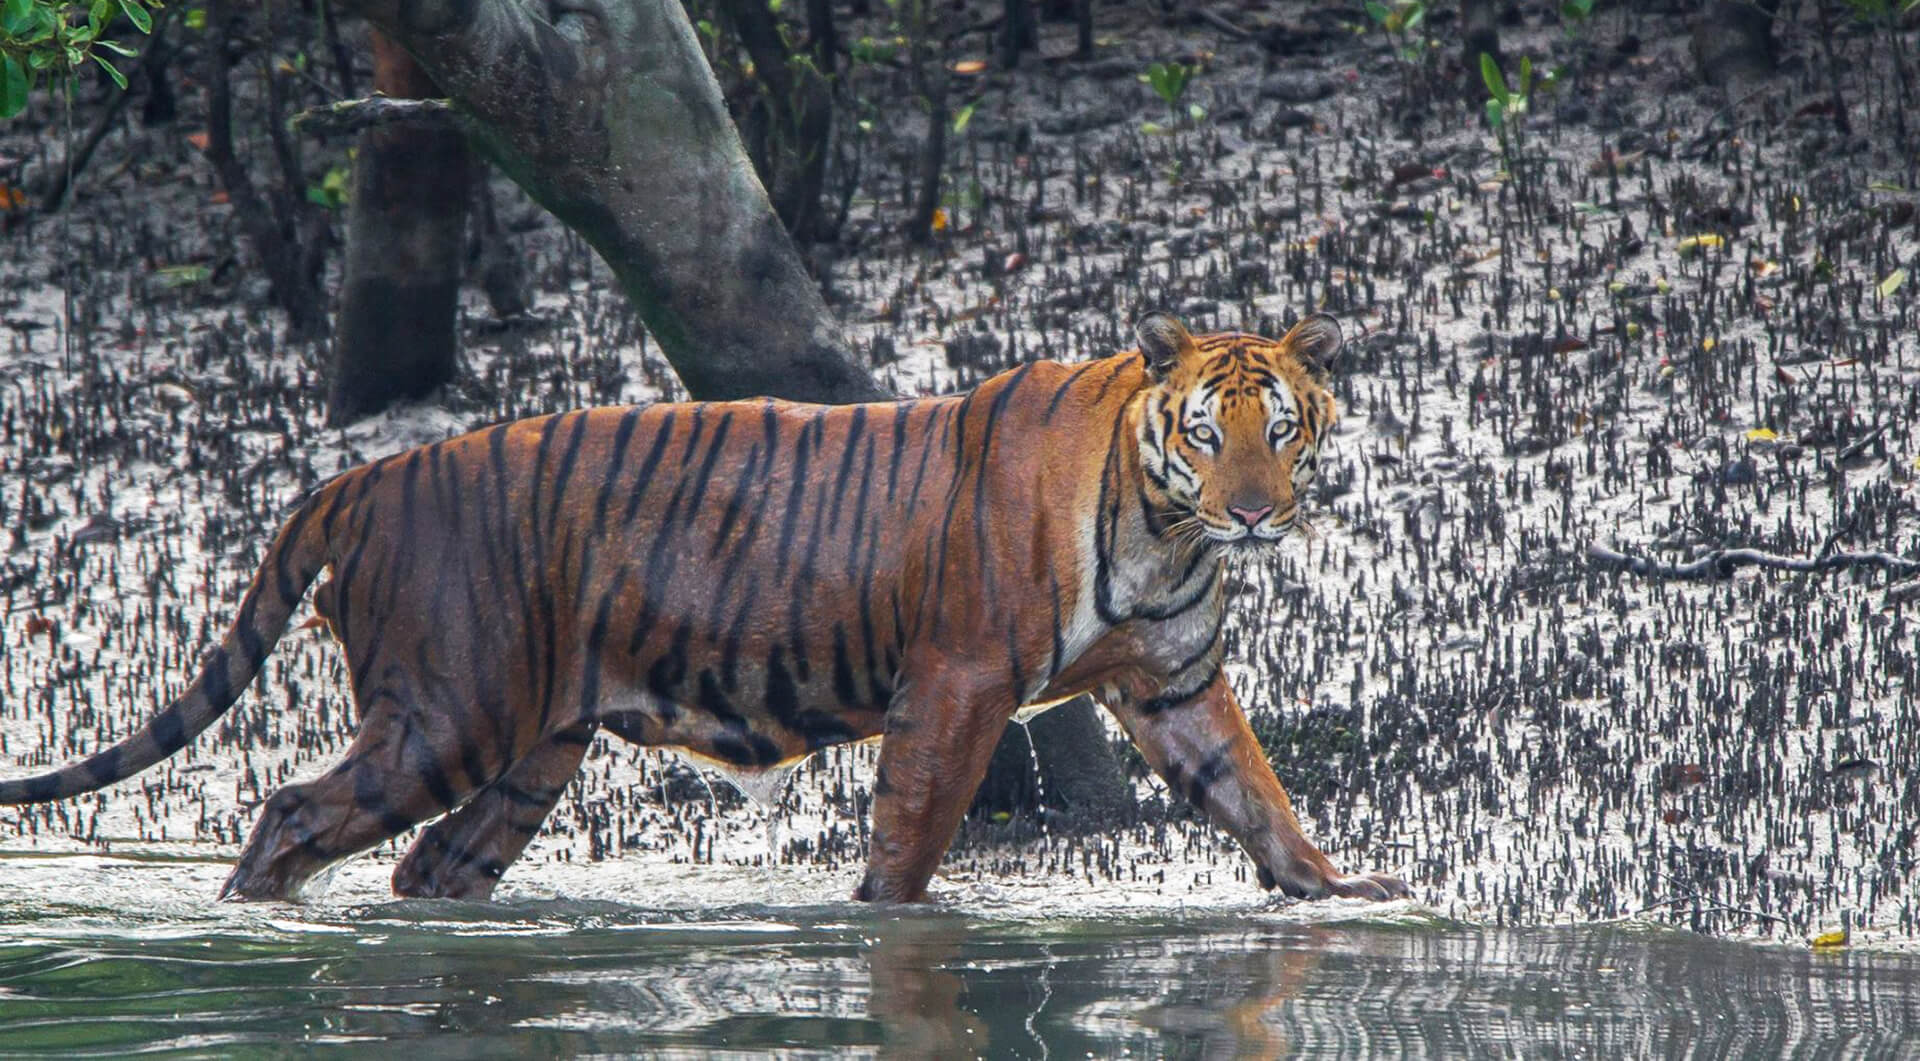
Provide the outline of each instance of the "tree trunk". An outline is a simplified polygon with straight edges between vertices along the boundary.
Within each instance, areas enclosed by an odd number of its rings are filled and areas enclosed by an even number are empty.
[[[833,115],[831,83],[832,53],[826,50],[827,65],[821,67],[822,41],[817,40],[803,62],[782,35],[778,16],[764,0],[716,0],[716,7],[736,33],[753,64],[754,101],[742,116],[754,129],[749,153],[779,217],[795,240],[808,242],[825,236],[821,204]],[[809,14],[815,35],[823,35],[829,48],[833,34],[830,8],[819,0],[809,0]]]
[[[399,401],[420,399],[453,378],[457,354],[457,312],[472,165],[465,138],[457,129],[417,122],[400,122],[367,129],[358,139],[340,308],[336,321],[328,420],[345,424]],[[372,34],[375,90],[395,98],[433,98],[441,95],[436,84],[401,47],[377,31]]]
[[[1503,60],[1498,33],[1499,16],[1498,0],[1460,0],[1463,75],[1469,96],[1475,98],[1484,98],[1484,84],[1481,73],[1481,56],[1486,53],[1498,61]]]
[[[831,402],[883,399],[886,395],[849,351],[747,159],[684,9],[674,0],[586,0],[568,5],[553,23],[509,0],[350,0],[349,5],[405,46],[464,113],[467,128],[503,170],[599,251],[691,395],[714,399],[776,394],[796,400]]]
[[[929,243],[933,237],[935,215],[939,206],[949,112],[947,102],[948,75],[945,66],[944,48],[936,43],[942,37],[938,21],[928,10],[934,0],[909,0],[909,68],[912,90],[920,99],[927,114],[928,128],[922,150],[911,212],[905,227],[906,236],[915,243]]]
[[[1120,767],[1091,698],[1083,696],[1032,718],[1025,726],[1012,725],[994,752],[987,775],[976,796],[973,811],[987,815],[1049,813],[1051,824],[1071,828],[1100,828],[1131,821],[1137,809],[1132,787]]]
[[[260,191],[236,153],[233,140],[230,50],[235,13],[231,0],[213,0],[206,9],[206,76],[208,88],[208,141],[206,152],[228,196],[232,208],[267,277],[273,301],[287,314],[289,337],[300,341],[324,336],[327,325],[324,297],[319,278],[323,250],[324,224],[313,207],[297,199],[301,185],[298,167],[289,164],[288,139],[278,125],[285,116],[276,106],[270,109],[269,122],[276,140],[284,185]],[[278,99],[272,87],[274,72],[267,71],[270,99]]]
[[[459,108],[476,141],[530,194],[591,243],[609,265],[691,395],[705,400],[773,394],[794,400],[837,403],[884,399],[888,396],[854,357],[754,173],[684,10],[676,0],[578,0],[552,25],[509,0],[347,0],[350,5],[408,49]],[[1080,766],[1106,750],[1105,732],[1087,699],[1043,716],[1072,739],[1041,742],[1042,760]],[[1096,807],[1108,792],[1131,791],[1117,770],[1099,771],[1060,766],[1047,790],[1064,805]],[[1027,770],[1027,734],[1014,731],[1001,743],[1021,749],[1016,769]]]
[[[1017,68],[1021,54],[1038,48],[1038,28],[1031,0],[1003,0],[1003,17],[997,42],[999,47],[999,60],[1002,68],[1011,70]]]
[[[1691,46],[1702,76],[1710,83],[1719,86],[1771,76],[1777,66],[1777,48],[1773,34],[1773,23],[1779,0],[1711,0],[1703,4],[1693,23]]]

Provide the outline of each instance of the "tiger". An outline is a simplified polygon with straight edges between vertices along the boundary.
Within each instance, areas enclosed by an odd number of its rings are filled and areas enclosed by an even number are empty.
[[[52,773],[0,782],[0,805],[61,800],[127,779],[181,750],[236,702],[286,629],[310,584],[316,618],[342,647],[359,724],[342,759],[316,779],[283,786],[268,797],[220,895],[231,900],[287,900],[323,869],[426,824],[393,869],[394,893],[485,900],[552,811],[601,730],[640,746],[678,750],[746,774],[780,768],[827,746],[879,737],[867,861],[855,900],[920,903],[1013,716],[1093,693],[1168,787],[1231,835],[1253,861],[1260,886],[1296,897],[1406,897],[1408,886],[1387,873],[1342,874],[1305,835],[1223,672],[1227,564],[1274,548],[1302,526],[1301,504],[1336,416],[1329,372],[1343,335],[1334,317],[1309,314],[1277,341],[1235,331],[1194,337],[1177,318],[1155,312],[1136,324],[1137,348],[1083,363],[1027,362],[958,395],[840,406],[757,400],[590,408],[505,423],[398,453],[345,472],[312,492],[277,532],[226,633],[181,696],[122,741]]]

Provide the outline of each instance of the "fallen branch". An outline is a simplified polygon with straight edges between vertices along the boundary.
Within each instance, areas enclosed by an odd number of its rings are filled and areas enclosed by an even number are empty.
[[[1888,425],[1883,424],[1863,437],[1853,442],[1840,450],[1837,456],[1837,463],[1845,463],[1864,452],[1878,440],[1888,430]]]
[[[1643,557],[1628,555],[1594,543],[1588,550],[1589,560],[1597,567],[1625,571],[1645,577],[1674,580],[1716,581],[1730,578],[1739,567],[1748,566],[1809,573],[1856,568],[1875,568],[1885,570],[1895,579],[1920,573],[1920,559],[1911,559],[1884,552],[1823,553],[1812,558],[1783,556],[1752,549],[1720,549],[1680,564],[1665,564]]]
[[[1210,25],[1230,37],[1239,40],[1252,40],[1255,35],[1217,12],[1206,8],[1196,8],[1191,13],[1192,19]]]
[[[427,122],[439,127],[450,127],[456,119],[451,101],[444,99],[411,99],[374,96],[337,102],[303,111],[292,117],[290,124],[295,132],[322,137],[356,135],[369,128],[401,122]]]

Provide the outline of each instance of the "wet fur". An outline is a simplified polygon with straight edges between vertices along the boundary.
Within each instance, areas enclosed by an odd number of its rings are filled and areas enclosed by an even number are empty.
[[[644,746],[674,746],[748,771],[787,762],[830,744],[881,736],[869,864],[859,899],[920,900],[1014,711],[1091,691],[1107,705],[1166,782],[1231,832],[1255,859],[1261,883],[1299,896],[1402,894],[1400,882],[1380,875],[1342,877],[1306,838],[1221,673],[1225,554],[1297,526],[1297,496],[1335,413],[1321,380],[1339,329],[1313,317],[1278,342],[1235,333],[1194,339],[1169,317],[1142,322],[1141,349],[1085,364],[1029,363],[957,397],[838,407],[759,401],[591,409],[505,424],[396,455],[344,474],[314,493],[279,532],[228,634],[183,696],[126,741],[50,775],[0,782],[0,803],[40,802],[98,789],[160,762],[214,722],[256,675],[310,583],[325,570],[314,604],[344,648],[362,723],[345,758],[319,779],[282,788],[269,799],[223,894],[242,899],[284,898],[324,867],[430,820],[393,875],[398,893],[484,898],[542,824],[601,728]],[[1227,535],[1262,503],[1272,515],[1233,545]],[[1221,444],[1197,444],[1203,420]]]

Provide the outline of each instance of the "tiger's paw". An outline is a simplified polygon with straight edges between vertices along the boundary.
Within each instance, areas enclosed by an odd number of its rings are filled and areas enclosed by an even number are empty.
[[[1351,876],[1341,876],[1330,871],[1301,866],[1298,873],[1276,874],[1263,867],[1258,872],[1259,885],[1268,890],[1278,889],[1290,898],[1312,900],[1334,896],[1382,901],[1410,897],[1410,888],[1397,877],[1381,873],[1364,873]]]
[[[1328,893],[1335,896],[1383,901],[1411,897],[1410,888],[1399,878],[1383,873],[1371,872],[1344,877],[1334,877],[1328,883]]]

